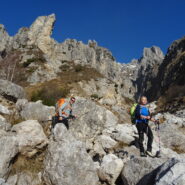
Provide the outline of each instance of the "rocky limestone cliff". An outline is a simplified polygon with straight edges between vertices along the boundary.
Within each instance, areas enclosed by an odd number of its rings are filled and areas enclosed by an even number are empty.
[[[184,108],[184,103],[185,89],[184,84],[185,86],[185,62],[184,64],[185,58],[185,39],[184,37],[180,39],[173,42],[168,49],[167,53],[164,59],[158,67],[157,73],[153,76],[153,73],[151,73],[152,79],[150,77],[148,78],[152,85],[146,87],[148,87],[145,92],[149,96],[151,100],[155,100],[159,98],[160,96],[159,103],[159,104],[162,110],[167,110],[172,112],[177,111],[180,107],[180,109]]]
[[[17,50],[21,51],[20,56],[21,60],[20,63],[24,63],[29,60],[36,60],[27,68],[30,68],[31,74],[26,74],[27,82],[33,84],[40,82],[48,81],[57,77],[57,75],[62,67],[64,61],[69,62],[73,61],[77,65],[86,65],[96,69],[107,78],[115,83],[116,83],[117,89],[121,95],[129,98],[135,97],[137,99],[141,94],[150,93],[151,86],[158,72],[158,67],[162,62],[164,57],[162,52],[159,47],[154,46],[150,48],[144,48],[143,55],[139,60],[135,60],[128,64],[121,64],[116,62],[112,54],[108,49],[98,46],[97,42],[89,40],[87,45],[82,42],[72,39],[68,39],[61,43],[56,42],[55,40],[51,38],[52,31],[54,27],[55,15],[51,14],[50,16],[39,16],[29,28],[21,28],[17,34],[13,38],[9,39],[12,42],[7,42],[8,46],[5,51]],[[40,59],[45,62],[41,65],[35,62]],[[5,47],[5,42],[2,42],[2,47]]]

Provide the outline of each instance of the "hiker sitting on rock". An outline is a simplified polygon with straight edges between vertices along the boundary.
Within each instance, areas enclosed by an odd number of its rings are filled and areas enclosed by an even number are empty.
[[[58,117],[58,122],[63,123],[65,124],[63,125],[65,125],[68,130],[69,128],[68,120],[70,119],[72,119],[76,118],[76,116],[72,114],[72,110],[73,104],[74,104],[76,100],[75,97],[71,97],[68,103],[68,101],[67,101],[63,98],[59,99],[56,105],[56,117]]]
[[[155,122],[155,118],[154,120],[150,115],[149,109],[146,106],[147,102],[147,98],[144,96],[143,95],[140,99],[140,101],[135,110],[135,116],[136,120],[135,121],[139,136],[139,140],[140,154],[142,157],[146,157],[146,154],[152,157],[154,157],[152,153],[152,152],[153,134],[151,129],[149,125],[148,124],[149,120]],[[146,134],[148,138],[147,146],[147,150],[145,153],[143,144],[144,138],[144,133]]]

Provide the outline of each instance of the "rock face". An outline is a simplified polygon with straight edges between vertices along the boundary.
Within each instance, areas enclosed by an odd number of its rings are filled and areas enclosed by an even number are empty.
[[[148,98],[150,101],[150,97],[152,93],[150,90],[152,86],[152,84],[156,82],[156,78],[160,66],[163,61],[164,57],[163,53],[159,47],[154,46],[150,48],[144,48],[143,55],[143,57],[138,61],[139,63],[139,68],[135,84],[137,84],[137,92],[135,96],[138,99],[141,95],[145,94]]]
[[[143,55],[141,59],[134,61],[128,64],[121,64],[116,61],[112,54],[108,49],[98,46],[97,41],[88,41],[88,44],[84,44],[83,42],[72,39],[67,39],[62,43],[58,43],[50,37],[52,33],[53,27],[56,19],[54,14],[47,16],[42,16],[38,17],[32,25],[28,28],[24,28],[20,29],[18,33],[14,36],[9,44],[9,48],[18,49],[22,51],[22,59],[30,59],[30,55],[26,53],[32,50],[38,50],[42,53],[42,57],[45,62],[43,65],[37,65],[35,61],[34,63],[37,69],[32,72],[27,78],[27,82],[34,84],[40,82],[47,81],[56,78],[59,72],[63,61],[71,62],[72,60],[75,64],[86,65],[91,66],[97,70],[107,78],[115,83],[117,87],[116,88],[117,94],[131,98],[135,95],[137,97],[142,93],[148,92],[154,79],[157,74],[159,65],[160,65],[164,57],[162,52],[159,47],[154,46],[150,48],[144,48]],[[102,103],[114,104],[116,103],[115,99],[110,97],[102,99]],[[41,58],[32,53],[34,59]],[[33,71],[32,67],[30,70]],[[139,91],[139,93],[135,94]]]
[[[141,95],[145,94],[150,100],[151,92],[151,87],[154,82],[155,82],[156,78],[157,74],[158,76],[159,67],[163,61],[164,57],[164,55],[160,48],[156,46],[152,46],[151,48],[144,48],[142,57],[138,60],[133,60],[129,63],[127,64],[123,64],[122,73],[122,78],[126,78],[125,79],[123,84],[128,90],[128,94],[131,93],[137,100]]]
[[[29,157],[30,157],[37,153],[39,149],[43,149],[48,143],[48,140],[43,131],[43,129],[41,125],[35,120],[28,120],[15,125],[12,127],[12,131],[16,133],[17,140],[20,153]]]
[[[25,93],[22,87],[19,86],[9,81],[0,79],[0,94],[3,96],[7,97],[7,98],[12,100],[15,101],[18,99],[24,98],[25,94]]]
[[[11,38],[6,31],[5,27],[3,26],[5,25],[0,24],[0,58],[3,57],[1,58],[5,57],[6,52],[5,51],[8,44],[11,39]]]
[[[159,71],[158,78],[162,82],[159,84],[159,88],[161,85],[161,89],[158,91],[162,94],[169,88],[171,84],[179,86],[183,86],[185,83],[184,75],[183,75],[185,71],[184,60],[185,43],[185,39],[183,36],[183,38],[173,42],[172,44],[169,48],[166,56],[165,57],[164,61],[160,67]]]
[[[49,185],[55,184],[56,185],[62,185],[64,184],[73,185],[75,181],[75,185],[85,185],[89,184],[96,185],[98,184],[98,178],[92,160],[86,151],[85,146],[83,143],[77,140],[72,136],[70,132],[67,132],[67,130],[64,125],[60,124],[58,124],[55,128],[54,132],[55,140],[57,141],[50,141],[47,154],[45,161],[45,168],[43,177],[46,184]]]
[[[53,27],[55,20],[55,16],[56,15],[52,14],[48,16],[41,16],[36,19],[36,21],[32,24],[28,33],[28,39],[29,37],[28,44],[29,45],[37,45],[41,50],[42,51],[46,54],[46,53],[51,52],[51,46],[54,42],[55,41],[51,39],[50,36],[52,33]]]
[[[55,16],[56,15],[52,14],[48,16],[42,16],[38,17],[35,21],[30,27],[31,28],[21,28],[17,34],[14,37],[11,44],[12,44],[13,48],[20,48],[24,46],[25,47],[33,47],[34,45],[38,47],[43,53],[46,53],[51,51],[51,47],[53,46],[54,40],[51,39],[50,36],[52,33],[53,26],[55,21]]]
[[[158,71],[153,80],[152,85],[147,89],[146,90],[146,94],[149,95],[151,100],[152,100],[156,99],[162,95],[164,96],[163,98],[165,102],[171,101],[175,98],[182,97],[185,95],[185,91],[184,87],[185,81],[184,77],[185,69],[184,63],[185,57],[184,53],[185,49],[185,39],[184,37],[180,39],[175,41],[174,41],[168,49],[167,53],[162,63],[158,67]],[[165,106],[167,106],[166,103]]]

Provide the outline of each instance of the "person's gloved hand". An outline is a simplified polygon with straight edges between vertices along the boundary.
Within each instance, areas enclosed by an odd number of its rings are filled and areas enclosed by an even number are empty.
[[[72,119],[76,119],[78,117],[75,115],[71,115],[70,118]]]
[[[153,118],[149,119],[154,122],[157,121]]]

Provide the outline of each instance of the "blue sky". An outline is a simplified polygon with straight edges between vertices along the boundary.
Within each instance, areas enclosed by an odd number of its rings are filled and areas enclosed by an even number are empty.
[[[68,38],[74,38],[78,40],[81,40],[86,43],[89,39],[96,40],[98,44],[111,50],[117,61],[122,62],[129,62],[133,58],[140,58],[144,47],[150,47],[153,45],[157,45],[166,53],[167,49],[172,42],[173,41],[182,37],[185,35],[185,0],[152,0],[154,1],[146,0],[31,0],[27,1],[23,0],[8,0],[4,1],[1,1],[0,23],[4,24],[10,35],[14,35],[20,27],[26,26],[27,28],[39,15],[48,15],[55,12],[57,19],[54,30],[52,35],[57,41],[61,42]]]

